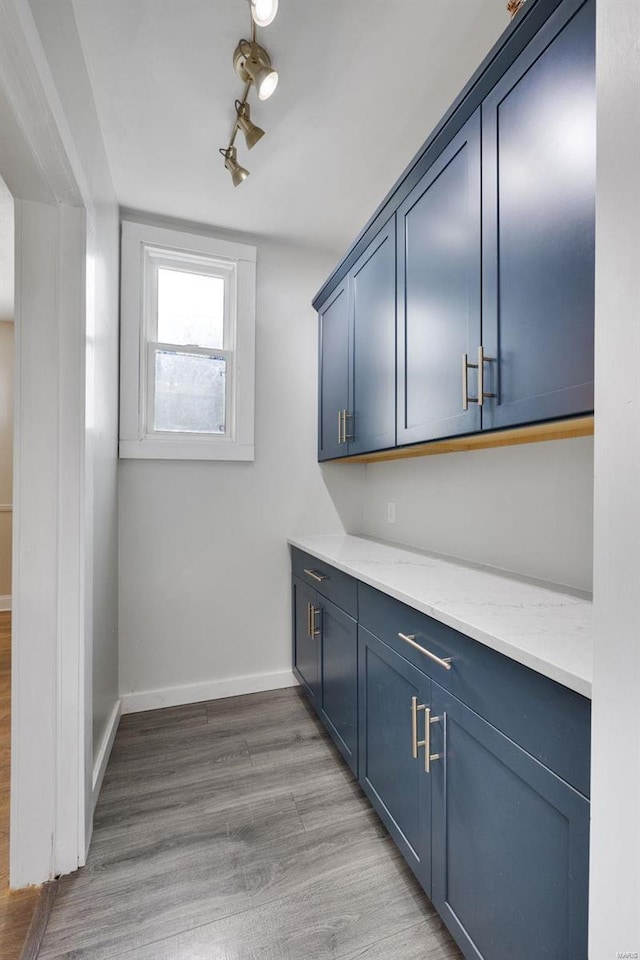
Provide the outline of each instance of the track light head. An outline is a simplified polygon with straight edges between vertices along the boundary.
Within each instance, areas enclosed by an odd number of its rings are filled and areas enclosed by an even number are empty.
[[[271,24],[275,18],[278,8],[278,0],[250,0],[251,12],[252,18],[256,25],[260,27],[265,27]]]
[[[252,122],[250,118],[250,108],[248,103],[235,100],[235,106],[237,117],[237,126],[244,133],[247,148],[251,150],[265,134],[263,130]]]
[[[225,167],[231,174],[233,185],[236,187],[242,183],[249,175],[249,171],[240,165],[237,160],[237,151],[235,146],[230,146],[227,148],[220,148],[219,152],[225,159]]]
[[[266,100],[272,95],[276,88],[278,81],[278,74],[272,66],[269,55],[263,47],[254,41],[243,40],[239,41],[233,56],[234,67],[239,77],[245,84],[250,82],[254,84],[260,100]]]

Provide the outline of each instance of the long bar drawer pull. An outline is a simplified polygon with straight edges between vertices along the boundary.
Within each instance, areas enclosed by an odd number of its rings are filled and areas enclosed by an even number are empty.
[[[452,658],[441,658],[415,642],[415,635],[406,635],[400,632],[399,631],[398,637],[416,649],[446,670],[450,670],[452,666]]]
[[[317,573],[318,572],[308,569],[304,568],[304,573],[308,575],[318,582],[322,582],[329,579],[329,577],[325,575]]]

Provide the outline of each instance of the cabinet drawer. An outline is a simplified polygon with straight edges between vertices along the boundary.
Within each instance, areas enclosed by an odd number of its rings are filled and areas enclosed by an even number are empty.
[[[313,588],[320,594],[329,599],[353,618],[357,619],[358,602],[357,581],[326,563],[320,561],[312,556],[292,547],[292,566],[294,575]]]
[[[584,697],[388,596],[359,583],[359,622],[368,630],[437,682],[444,688],[586,796],[589,796],[590,760],[590,701]],[[399,633],[415,637],[415,642],[441,659],[451,658],[451,669],[446,669],[401,639]]]

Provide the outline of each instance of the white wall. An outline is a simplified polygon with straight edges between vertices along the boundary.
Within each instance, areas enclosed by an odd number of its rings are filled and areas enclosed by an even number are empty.
[[[590,868],[590,960],[640,956],[640,406],[640,162],[640,56],[640,4],[598,0],[596,38],[598,134],[597,141],[596,279],[596,381],[594,609],[595,631],[592,731],[592,820]]]
[[[417,459],[367,465],[364,479],[362,531],[370,536],[397,541],[589,591],[592,583],[593,438],[573,439],[425,457]],[[387,501],[395,501],[396,523],[387,523]]]
[[[289,558],[286,540],[289,533],[354,531],[360,524],[360,466],[333,465],[322,469],[316,461],[317,320],[309,302],[334,263],[336,258],[241,235],[234,238],[257,244],[256,417],[256,456],[255,463],[120,461],[120,623],[120,684],[124,710],[213,697],[291,683]]]
[[[116,200],[70,0],[30,0],[30,5],[60,102],[60,123],[66,126],[66,143],[87,207],[87,348],[86,369],[87,383],[86,428],[88,537],[86,578],[89,591],[86,630],[91,641],[93,718],[92,723],[93,753],[99,752],[118,697],[117,682],[117,471],[119,220]]]
[[[13,334],[15,250],[13,198],[4,182],[0,177],[0,610],[10,607],[12,590],[11,579],[13,474],[13,400],[14,338]]]
[[[14,323],[0,319],[0,610],[9,608],[12,590],[11,575],[12,545],[13,460],[13,408],[14,334]]]
[[[14,283],[15,261],[14,216],[13,198],[2,178],[0,178],[0,321],[13,322],[14,318]]]

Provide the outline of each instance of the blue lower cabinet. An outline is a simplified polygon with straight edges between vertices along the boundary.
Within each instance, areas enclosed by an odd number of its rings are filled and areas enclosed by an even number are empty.
[[[587,960],[587,930],[589,803],[583,796],[455,698],[432,681],[432,717],[441,717],[433,730],[432,750],[442,756],[432,763],[432,901],[468,959],[472,960]]]
[[[430,702],[430,679],[362,627],[358,630],[359,705],[359,782],[427,894],[431,889],[431,791],[430,774],[426,772],[424,746],[415,746],[425,740],[425,722]]]
[[[569,689],[535,685],[529,671],[519,665],[509,672],[496,653],[438,624],[438,631],[429,619],[358,582],[356,598],[338,583],[337,572],[327,566],[307,568],[319,579],[317,590],[293,575],[294,671],[302,687],[399,849],[468,960],[587,960],[588,874],[590,804],[583,792],[587,779],[583,755],[589,748],[589,720]],[[413,632],[424,646],[452,662],[450,675],[430,674],[433,662],[399,639],[399,628]],[[346,600],[349,613],[320,592],[329,590]],[[309,559],[293,557],[304,576]]]
[[[319,609],[316,592],[295,576],[292,581],[293,633],[293,670],[313,704],[317,706],[320,689],[320,648]]]
[[[321,713],[328,730],[347,763],[356,775],[358,771],[358,755],[357,622],[333,603],[323,598],[319,598],[321,642]]]

